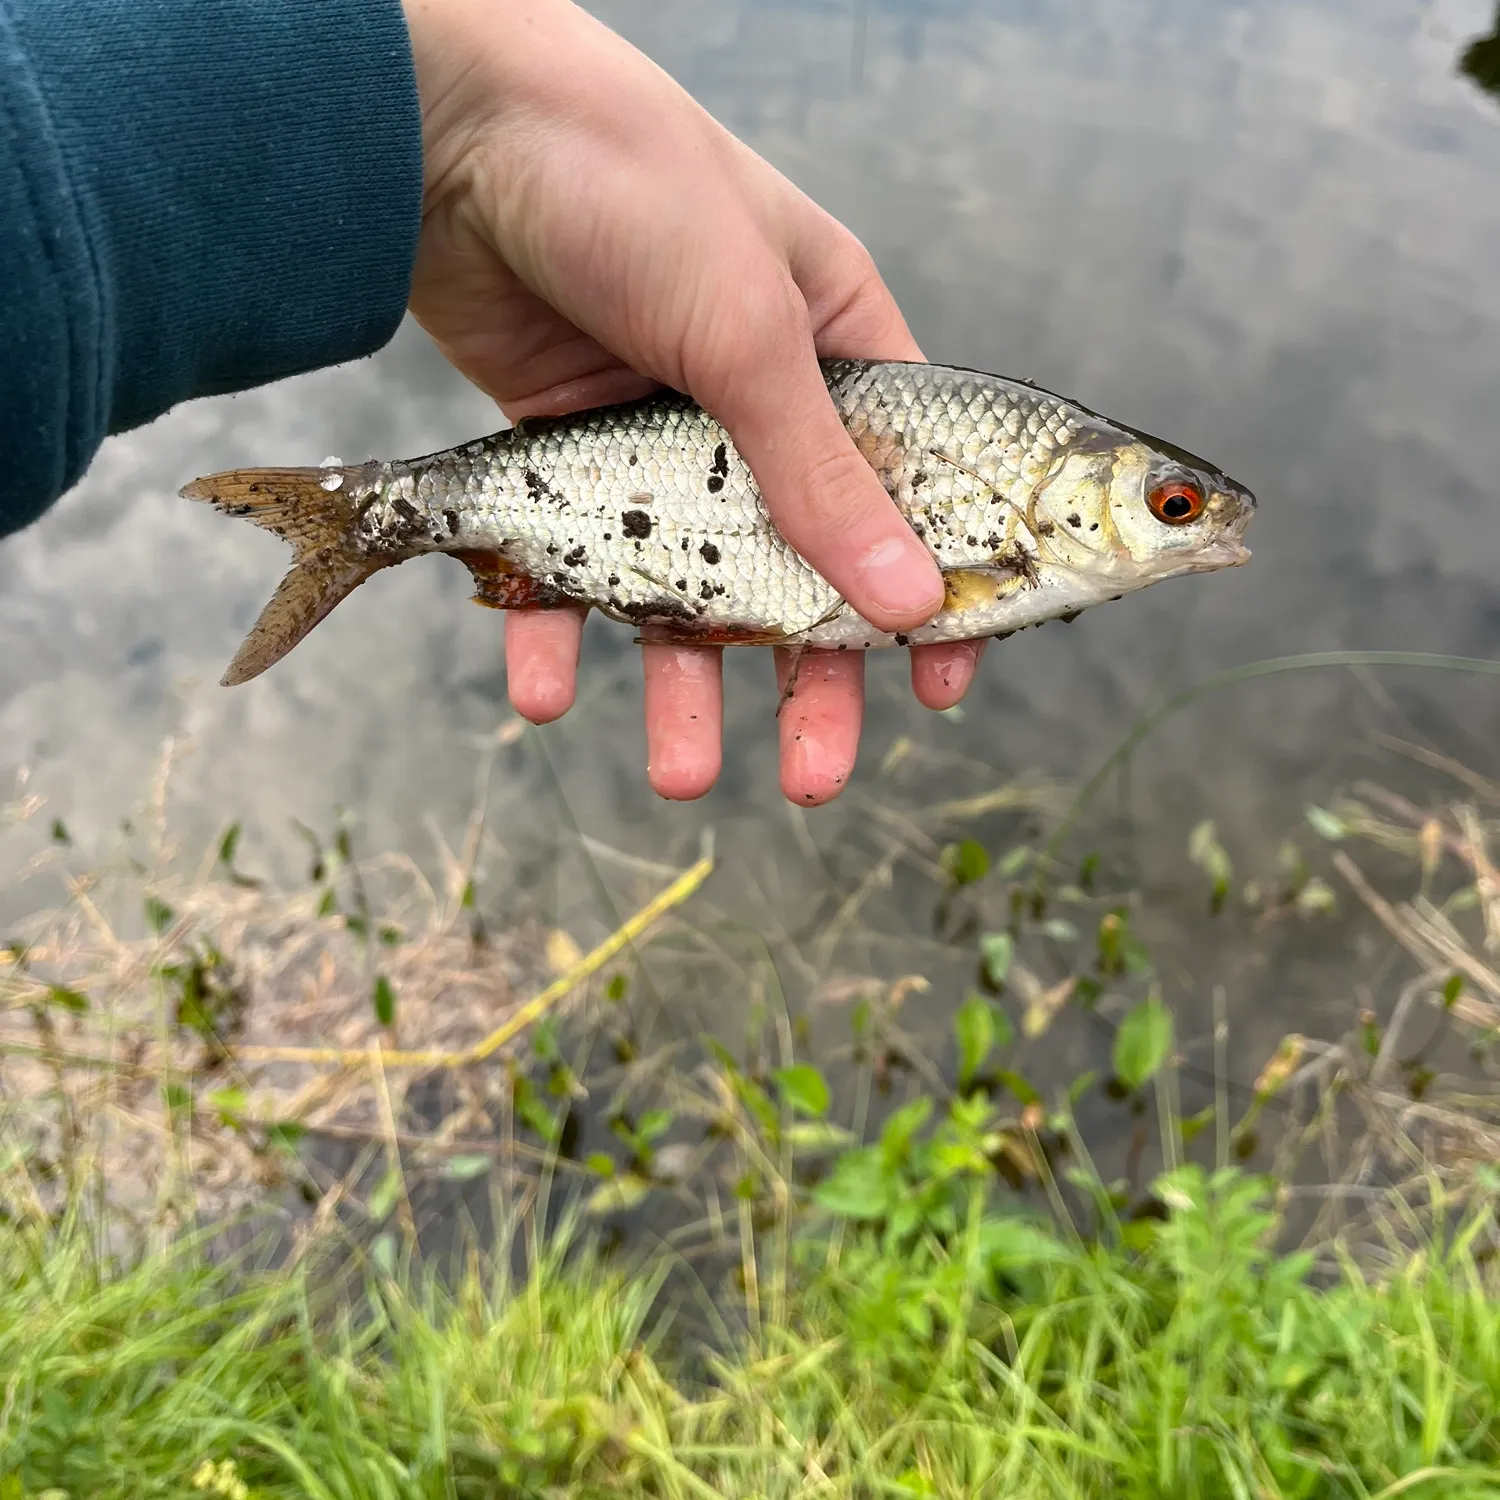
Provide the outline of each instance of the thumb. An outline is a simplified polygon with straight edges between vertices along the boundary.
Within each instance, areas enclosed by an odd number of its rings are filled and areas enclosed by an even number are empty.
[[[713,362],[690,383],[690,394],[724,426],[755,477],[770,516],[790,545],[872,624],[887,632],[914,628],[935,614],[945,597],[941,575],[927,548],[916,537],[841,421],[823,377],[801,295],[774,319],[763,319],[748,338],[732,342],[729,359]]]

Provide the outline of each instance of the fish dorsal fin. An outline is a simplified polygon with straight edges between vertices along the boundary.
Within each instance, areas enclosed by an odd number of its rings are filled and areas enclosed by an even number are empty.
[[[294,549],[295,562],[264,609],[221,680],[226,687],[246,683],[280,660],[362,582],[398,557],[372,556],[357,544],[358,507],[342,490],[349,472],[333,468],[235,470],[199,478],[183,488],[181,496],[212,504],[224,514],[240,517],[285,539]],[[327,479],[342,474],[341,484],[329,489]]]

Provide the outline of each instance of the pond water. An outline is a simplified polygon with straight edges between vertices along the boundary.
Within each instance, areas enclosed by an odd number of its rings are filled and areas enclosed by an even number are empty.
[[[638,666],[626,630],[591,622],[577,710],[499,754],[491,821],[509,856],[508,887],[590,941],[626,902],[617,861],[588,882],[576,834],[653,861],[687,863],[711,826],[722,864],[704,900],[779,944],[817,935],[881,858],[887,809],[983,792],[1027,771],[1073,780],[1093,770],[1143,710],[1208,673],[1271,655],[1348,647],[1500,654],[1500,17],[1478,0],[1161,0],[1125,7],[1095,0],[995,5],[960,0],[601,0],[593,8],[866,241],[930,358],[1027,377],[1212,458],[1260,496],[1249,568],[1176,582],[991,648],[960,721],[915,706],[898,652],[870,660],[868,731],[855,781],[842,801],[814,814],[787,808],[778,793],[769,657],[729,654],[726,772],[712,795],[689,807],[656,801],[644,783]],[[497,415],[410,327],[373,360],[190,406],[108,444],[85,481],[33,530],[0,549],[0,775],[21,764],[85,848],[99,847],[147,786],[164,736],[192,742],[172,784],[178,827],[199,836],[240,818],[247,857],[265,866],[301,858],[292,819],[325,828],[336,803],[359,811],[362,847],[428,849],[433,825],[455,839],[470,805],[479,750],[507,715],[498,617],[468,605],[465,571],[439,559],[376,577],[275,671],[233,692],[216,679],[283,570],[283,546],[174,497],[187,477],[235,465],[419,454],[493,430]],[[1242,874],[1265,873],[1304,805],[1371,767],[1371,728],[1432,744],[1494,775],[1500,683],[1408,673],[1316,672],[1240,686],[1203,701],[1157,733],[1093,824],[1121,879],[1146,889],[1169,998],[1192,1007],[1223,983],[1245,1070],[1289,1027],[1345,1026],[1353,1000],[1344,927],[1257,958],[1249,935],[1212,926],[1183,848],[1192,825],[1213,816]],[[933,941],[930,893],[898,877],[872,890],[830,963],[852,972],[933,977],[916,1025],[943,1024],[972,967],[972,951]],[[743,998],[698,986],[688,1022],[734,1034]],[[1024,833],[1012,814],[975,825],[994,844]],[[1089,1031],[1059,1070],[1089,1059]]]

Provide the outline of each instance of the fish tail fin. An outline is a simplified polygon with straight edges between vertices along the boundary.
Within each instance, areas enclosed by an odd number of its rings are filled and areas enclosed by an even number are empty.
[[[283,538],[294,548],[294,562],[236,654],[221,682],[226,687],[250,681],[281,659],[369,576],[396,559],[370,556],[354,545],[353,533],[359,519],[357,508],[341,487],[325,488],[326,479],[340,470],[320,468],[271,468],[228,471],[199,478],[181,489],[180,496],[209,503],[224,514],[240,517]]]

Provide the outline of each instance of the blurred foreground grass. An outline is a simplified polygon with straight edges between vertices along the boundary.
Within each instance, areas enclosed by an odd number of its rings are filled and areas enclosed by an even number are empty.
[[[975,1186],[955,1198],[956,1228],[897,1234],[847,1225],[835,1246],[808,1233],[774,1316],[761,1312],[754,1337],[719,1354],[707,1380],[687,1381],[659,1337],[659,1271],[617,1272],[556,1236],[517,1278],[475,1255],[448,1292],[398,1265],[337,1297],[318,1290],[315,1263],[259,1275],[210,1265],[191,1242],[124,1264],[101,1263],[78,1224],[5,1229],[0,1361],[6,1395],[0,1453],[6,1496],[474,1497],[495,1495],[844,1496],[1493,1495],[1500,1484],[1500,1312],[1493,1259],[1477,1253],[1493,1223],[1487,1208],[1404,1264],[1372,1277],[1347,1260],[1315,1290],[1306,1257],[1274,1254],[1274,1187],[1239,1173],[1182,1166],[1156,1184],[1168,1211],[1135,1250],[988,1208]]]
[[[1273,874],[1243,881],[1211,822],[1195,828],[1184,855],[1207,913],[1236,912],[1255,934],[1318,923],[1347,901],[1380,947],[1379,987],[1331,1038],[1290,1033],[1233,1088],[1225,1017],[1213,1027],[1213,1102],[1190,1113],[1180,1103],[1186,1044],[1140,932],[1143,912],[1090,857],[1066,868],[1035,838],[1000,847],[963,830],[988,812],[1039,805],[1057,827],[1056,794],[1023,785],[901,819],[895,851],[930,882],[941,928],[972,950],[974,987],[955,1009],[944,1056],[926,1057],[900,1018],[926,979],[839,973],[833,932],[855,922],[868,880],[843,897],[803,961],[823,1003],[848,1007],[847,1056],[816,1056],[762,962],[689,903],[590,971],[572,937],[523,920],[499,932],[479,916],[482,810],[432,883],[407,858],[360,859],[345,828],[310,842],[309,878],[293,891],[244,875],[234,828],[187,874],[138,855],[83,875],[67,871],[60,824],[22,870],[60,875],[65,899],[24,926],[0,975],[0,1500],[91,1497],[886,1496],[1475,1496],[1500,1494],[1500,1092],[1493,1083],[1500,1028],[1500,881],[1487,849],[1500,824],[1500,787],[1434,753],[1405,747],[1435,778],[1425,806],[1371,782],[1313,808]],[[650,952],[735,977],[751,1027],[742,1049],[709,1038],[645,1051],[624,1004]],[[1074,1014],[1111,1027],[1108,1063],[1055,1086],[1033,1081],[1032,1061]],[[466,1052],[557,974],[578,975],[562,1015],[541,1015],[502,1057]],[[1094,1165],[1114,1146],[1078,1124],[1092,1100],[1111,1099],[1131,1138],[1123,1173]],[[411,1037],[458,1060],[439,1069],[385,1065]],[[7,814],[35,834],[41,806],[21,789]],[[639,871],[637,901],[675,873]],[[302,1041],[342,1057],[309,1062]]]

